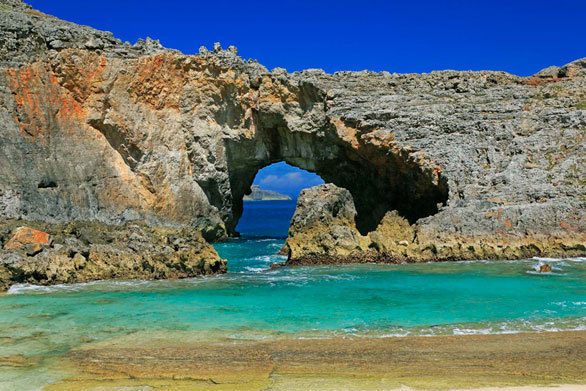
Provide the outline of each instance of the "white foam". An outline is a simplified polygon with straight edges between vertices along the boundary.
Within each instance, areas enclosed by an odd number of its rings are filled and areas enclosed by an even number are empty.
[[[583,331],[586,330],[586,317],[581,318],[546,320],[519,320],[490,323],[478,328],[470,327],[473,324],[449,324],[425,327],[398,327],[394,330],[379,333],[375,331],[362,333],[346,330],[352,336],[363,338],[378,338],[401,337],[415,336],[430,337],[450,335],[488,335],[513,334],[533,332]]]
[[[259,255],[261,256],[256,256],[251,258],[247,258],[247,259],[256,261],[260,261],[268,263],[272,263],[276,261],[280,261],[287,258],[285,256],[273,255]]]
[[[267,268],[259,267],[254,267],[248,266],[244,268],[244,269],[250,272],[260,272],[268,270]]]
[[[530,260],[534,260],[547,263],[548,262],[561,262],[565,261],[576,262],[586,262],[586,257],[563,258],[556,258],[538,257],[534,257],[529,259]]]
[[[113,290],[132,288],[143,288],[146,286],[157,286],[161,287],[172,284],[177,283],[177,280],[140,280],[98,280],[84,283],[62,284],[57,284],[48,286],[29,284],[16,284],[11,286],[7,292],[8,295],[31,294],[73,293],[91,289],[96,289],[112,291]],[[209,276],[202,276],[200,277],[179,280],[180,283],[193,284],[202,282],[213,277]]]
[[[296,339],[301,340],[325,340],[335,338],[331,336],[315,337],[311,337],[299,336],[301,337],[296,337]]]
[[[26,292],[32,291],[49,292],[51,291],[53,287],[45,286],[40,286],[29,284],[15,284],[10,287],[7,292],[8,295],[14,295],[28,293]]]
[[[7,294],[23,294],[31,292],[42,293],[71,292],[79,291],[100,284],[116,286],[128,286],[146,283],[147,281],[140,280],[132,281],[97,280],[93,282],[69,284],[57,284],[48,286],[29,284],[16,284],[11,286],[7,292]]]
[[[227,337],[236,340],[264,340],[268,339],[272,337],[271,335],[266,335],[246,334],[232,334]]]

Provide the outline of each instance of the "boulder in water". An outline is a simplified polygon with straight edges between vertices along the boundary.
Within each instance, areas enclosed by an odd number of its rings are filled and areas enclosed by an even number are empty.
[[[540,273],[548,273],[552,271],[552,267],[551,266],[547,264],[542,264],[544,265],[540,265],[539,272]]]

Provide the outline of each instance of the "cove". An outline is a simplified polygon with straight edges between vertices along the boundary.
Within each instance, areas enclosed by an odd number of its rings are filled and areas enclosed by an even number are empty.
[[[0,365],[0,383],[20,384],[22,390],[38,389],[39,383],[56,381],[61,376],[52,363],[80,347],[129,337],[134,345],[149,342],[154,332],[159,338],[181,332],[202,341],[226,340],[233,341],[291,339],[368,338],[395,336],[434,336],[472,334],[503,334],[536,331],[584,330],[586,322],[586,259],[531,259],[520,261],[485,262],[481,261],[398,265],[365,265],[269,268],[270,263],[283,261],[284,257],[276,254],[284,244],[285,228],[295,206],[295,201],[268,201],[251,204],[251,210],[245,210],[240,226],[242,237],[214,245],[221,256],[228,259],[228,274],[173,281],[108,281],[47,287],[19,285],[0,298],[0,357],[24,357],[25,366]],[[534,270],[545,261],[553,266],[552,273],[540,274]]]

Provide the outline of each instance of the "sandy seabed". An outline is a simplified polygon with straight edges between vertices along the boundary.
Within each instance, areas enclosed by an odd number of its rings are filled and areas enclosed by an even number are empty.
[[[548,390],[571,391],[586,390],[586,331],[427,337],[300,339],[291,337],[266,340],[219,340],[210,342],[192,333],[136,334],[120,339],[86,345],[73,351],[57,365],[62,369],[66,368],[71,376],[46,388],[50,391],[167,390],[409,390],[429,389],[450,390]]]

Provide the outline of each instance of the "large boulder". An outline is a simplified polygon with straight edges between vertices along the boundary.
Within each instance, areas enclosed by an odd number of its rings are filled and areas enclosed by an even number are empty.
[[[371,241],[370,247],[375,249],[380,253],[404,253],[403,249],[413,243],[416,237],[416,233],[414,227],[404,218],[399,215],[397,211],[389,211],[383,218],[381,222],[375,231],[369,233],[368,237]]]
[[[285,246],[285,252],[290,259],[297,260],[303,257],[306,261],[311,258],[313,263],[320,263],[329,257],[347,257],[368,249],[368,240],[360,234],[355,224],[356,211],[352,196],[349,191],[331,184],[325,184],[302,190],[298,197],[296,210],[291,222],[289,233]]]
[[[22,225],[14,230],[9,240],[4,245],[4,250],[21,250],[25,252],[29,255],[33,255],[42,251],[42,249],[50,244],[50,236],[48,233],[30,228]]]
[[[413,245],[416,235],[414,227],[395,211],[387,212],[376,230],[362,236],[355,224],[356,212],[353,198],[349,191],[331,184],[325,184],[306,189],[300,193],[283,252],[288,256],[287,265],[306,264],[355,263],[377,262],[394,263],[409,260],[408,247]]]

